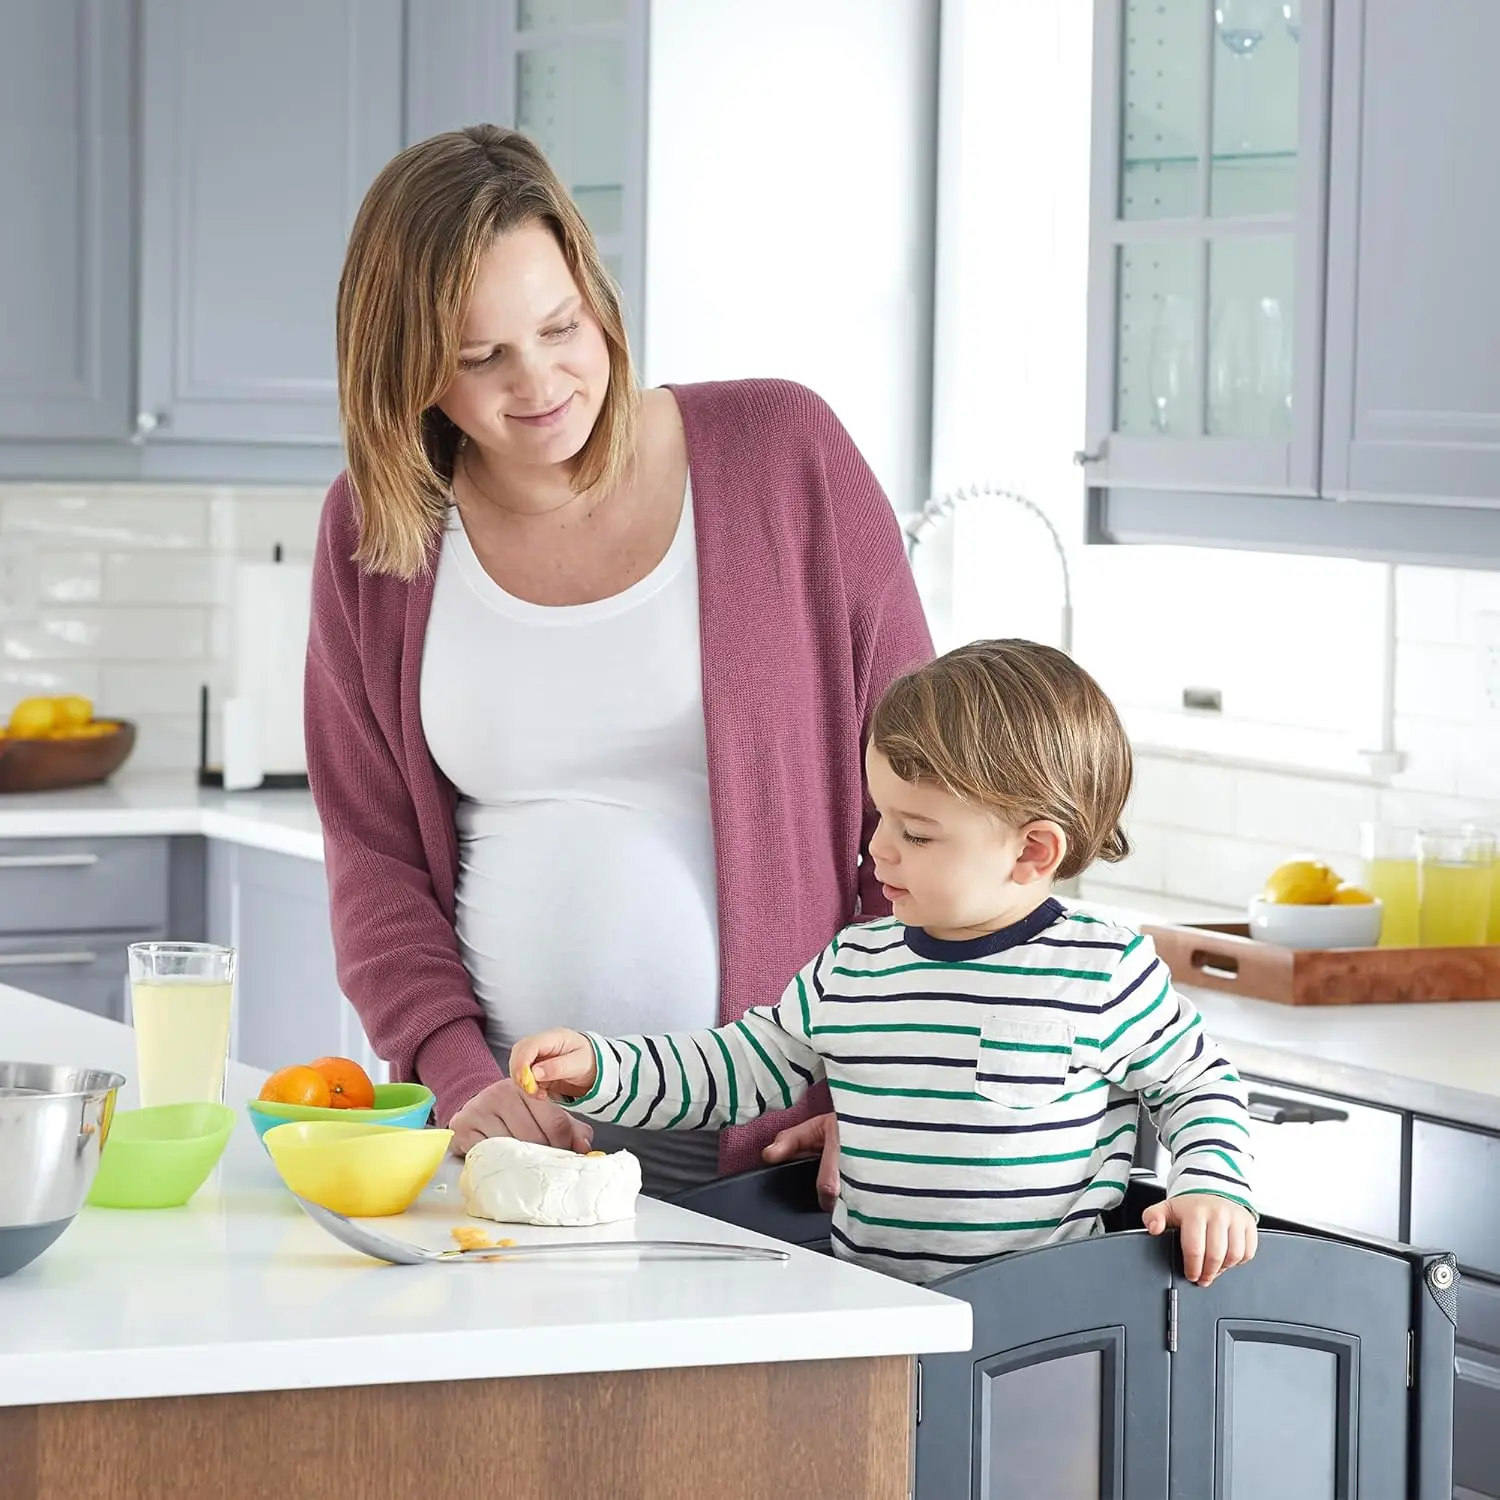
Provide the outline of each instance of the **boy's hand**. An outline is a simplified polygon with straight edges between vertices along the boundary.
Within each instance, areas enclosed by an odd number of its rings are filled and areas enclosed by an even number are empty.
[[[541,1094],[549,1099],[567,1101],[587,1093],[594,1085],[597,1072],[594,1050],[587,1038],[580,1033],[569,1029],[554,1029],[521,1040],[512,1047],[509,1060],[510,1077],[528,1094]]]
[[[1157,1236],[1173,1225],[1179,1230],[1185,1276],[1190,1281],[1205,1288],[1222,1272],[1253,1259],[1257,1249],[1257,1231],[1254,1216],[1239,1204],[1218,1195],[1198,1193],[1170,1198],[1145,1210],[1142,1223],[1149,1233]]]

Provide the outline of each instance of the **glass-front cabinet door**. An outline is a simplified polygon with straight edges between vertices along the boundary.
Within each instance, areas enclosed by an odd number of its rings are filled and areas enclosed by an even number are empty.
[[[1328,79],[1328,0],[1096,0],[1087,438],[1078,456],[1091,485],[1256,493],[1317,494],[1319,449]]]
[[[637,341],[643,271],[646,0],[516,0],[515,124],[541,145],[591,227],[605,262],[622,290],[633,346]]]

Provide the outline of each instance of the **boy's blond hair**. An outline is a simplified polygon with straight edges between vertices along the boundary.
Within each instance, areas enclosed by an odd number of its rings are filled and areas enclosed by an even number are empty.
[[[1133,770],[1130,745],[1113,705],[1094,679],[1061,650],[1022,639],[971,642],[894,681],[879,701],[871,720],[870,741],[902,780],[935,782],[960,799],[985,807],[1015,828],[1040,819],[1057,823],[1068,844],[1056,878],[1069,880],[1097,860],[1120,861],[1131,851],[1120,822],[1130,792]]]

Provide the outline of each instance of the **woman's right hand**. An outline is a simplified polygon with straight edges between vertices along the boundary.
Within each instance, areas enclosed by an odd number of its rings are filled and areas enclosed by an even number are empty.
[[[529,1096],[508,1077],[485,1088],[454,1114],[449,1124],[454,1133],[450,1150],[461,1157],[482,1139],[507,1136],[585,1154],[592,1146],[592,1126],[539,1095]]]

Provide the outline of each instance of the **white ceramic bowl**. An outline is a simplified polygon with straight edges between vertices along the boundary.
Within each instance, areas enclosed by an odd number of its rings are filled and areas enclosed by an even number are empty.
[[[1383,907],[1379,900],[1366,904],[1332,905],[1300,905],[1268,902],[1258,897],[1250,901],[1249,925],[1251,938],[1290,948],[1309,949],[1372,948],[1379,942]]]

